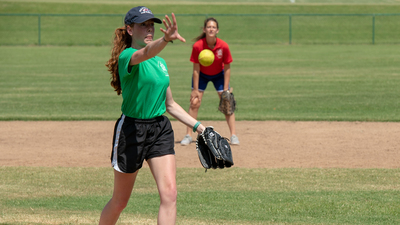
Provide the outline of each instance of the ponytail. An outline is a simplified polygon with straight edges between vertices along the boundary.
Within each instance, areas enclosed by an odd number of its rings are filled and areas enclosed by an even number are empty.
[[[114,88],[117,93],[117,95],[120,95],[122,91],[120,79],[118,69],[118,58],[122,51],[131,46],[132,41],[132,37],[127,33],[126,26],[125,27],[117,28],[115,31],[115,35],[113,43],[113,48],[111,52],[111,57],[105,65],[108,67],[108,70],[111,74],[110,82],[112,87]]]

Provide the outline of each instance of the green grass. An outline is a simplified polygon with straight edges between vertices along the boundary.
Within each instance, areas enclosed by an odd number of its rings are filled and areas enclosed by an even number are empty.
[[[400,75],[400,45],[298,45],[293,46],[281,45],[231,45],[233,57],[231,85],[238,103],[237,120],[313,120],[346,121],[400,121]],[[0,50],[0,76],[2,81],[0,85],[0,120],[113,120],[120,115],[121,97],[117,96],[109,84],[109,75],[104,64],[108,60],[110,47],[55,47],[2,46]],[[183,108],[188,109],[192,66],[189,60],[191,48],[189,44],[183,45],[171,44],[160,54],[167,61],[171,77],[171,86],[174,98]],[[224,116],[217,111],[218,99],[210,83],[198,116],[202,120],[222,120]]]
[[[230,44],[233,56],[231,84],[238,102],[237,120],[303,120],[400,121],[400,65],[400,45],[395,44],[400,38],[398,16],[376,16],[376,45],[372,45],[372,17],[364,16],[339,17],[335,16],[292,16],[292,45],[288,45],[289,40],[288,17],[245,16],[241,17],[225,14],[296,14],[350,14],[399,13],[400,5],[398,0],[296,0],[296,5],[283,0],[255,0],[251,1],[227,0],[211,1],[176,0],[172,1],[134,2],[146,4],[158,15],[174,12],[179,15],[180,31],[189,42],[185,44],[175,43],[160,54],[168,62],[174,99],[187,110],[190,91],[191,67],[189,60],[192,38],[197,35],[205,14],[215,14],[221,25],[220,37]],[[226,170],[212,170],[177,168],[178,198],[178,224],[214,225],[219,224],[294,224],[299,225],[320,224],[400,224],[399,169],[256,169],[234,168]],[[121,98],[115,94],[109,84],[109,76],[104,65],[108,58],[113,30],[122,23],[122,17],[92,17],[42,16],[41,21],[41,35],[42,47],[32,46],[38,44],[37,17],[27,16],[1,16],[0,24],[0,120],[115,120],[120,114]],[[102,209],[112,195],[113,177],[112,168],[52,168],[30,167],[0,167],[0,224],[96,224]],[[0,13],[85,14],[124,14],[132,6],[132,1],[124,0],[117,1],[87,0],[76,1],[58,0],[0,0]],[[145,168],[139,174],[131,200],[120,219],[119,224],[155,224],[159,201],[154,181],[149,170]],[[223,120],[223,115],[217,111],[217,97],[210,84],[199,113],[199,120]]]
[[[398,181],[400,174],[399,169],[252,169],[234,168],[227,170],[210,170],[206,173],[201,169],[180,168],[177,172],[178,198],[178,224],[365,224],[396,224],[400,222],[400,187]],[[0,223],[19,224],[32,224],[33,218],[42,218],[42,222],[57,224],[94,224],[98,218],[102,209],[111,196],[113,177],[111,168],[76,168],[0,167],[2,193],[0,191]],[[149,169],[145,168],[139,173],[133,194],[121,220],[142,220],[139,218],[155,219],[159,203],[157,190]]]
[[[231,84],[238,102],[238,110],[235,117],[239,120],[279,120],[400,121],[399,92],[399,45],[393,44],[398,42],[400,35],[398,16],[376,16],[375,38],[376,44],[372,46],[372,16],[292,16],[292,45],[288,45],[289,39],[288,16],[254,16],[254,14],[267,13],[285,14],[292,13],[328,13],[332,14],[399,13],[400,7],[395,1],[352,1],[347,3],[327,1],[296,1],[303,4],[290,4],[284,1],[269,1],[265,3],[253,1],[245,7],[239,2],[218,1],[213,4],[199,4],[195,1],[176,1],[163,4],[154,1],[150,6],[153,12],[160,15],[174,11],[178,16],[181,34],[189,41],[185,44],[177,43],[168,46],[160,55],[166,59],[171,75],[171,85],[175,100],[186,109],[188,108],[192,67],[189,58],[192,43],[191,39],[197,35],[205,14],[217,14],[221,29],[219,36],[230,44],[233,56]],[[30,46],[38,44],[37,18],[30,16],[2,16],[0,22],[0,80],[0,120],[113,120],[120,115],[121,98],[116,96],[109,85],[109,76],[104,65],[108,59],[113,30],[122,24],[122,16],[115,17],[107,16],[96,17],[88,16],[41,16],[41,47]],[[130,1],[107,2],[80,1],[0,1],[0,13],[87,14],[114,14],[123,15],[131,5]],[[205,95],[199,115],[200,120],[220,120],[224,118],[217,110],[218,99],[211,85]],[[233,16],[239,13],[247,16]]]
[[[229,44],[285,44],[289,43],[296,44],[370,44],[374,42],[378,44],[399,44],[400,31],[396,28],[400,26],[400,4],[377,4],[383,1],[352,1],[360,4],[335,4],[331,1],[301,1],[308,4],[291,4],[286,1],[272,1],[263,5],[260,1],[253,1],[245,7],[239,2],[223,1],[213,2],[213,4],[198,4],[194,1],[184,1],[186,4],[178,4],[183,1],[175,1],[163,4],[159,2],[148,5],[159,18],[172,12],[177,13],[182,35],[190,39],[198,35],[204,19],[207,15],[216,17],[219,21],[221,29],[221,35]],[[30,13],[43,14],[40,18],[40,37],[39,39],[38,15],[0,16],[0,45],[40,45],[76,45],[109,45],[115,27],[122,26],[123,18],[126,12],[132,5],[127,1],[119,1],[120,4],[115,4],[103,2],[95,3],[91,1],[74,2],[60,1],[0,1],[0,13],[26,14]],[[377,15],[375,19],[375,34],[373,38],[372,14],[384,14],[393,13],[398,15],[387,16]],[[320,16],[301,16],[295,14],[320,14]],[[291,34],[289,30],[289,14],[294,14],[291,19]],[[71,14],[85,14],[86,16],[71,16]],[[104,14],[101,16],[90,16],[90,14]],[[342,14],[350,14],[353,16],[337,16]],[[383,3],[396,3],[396,1],[387,1]],[[24,24],[24,29],[20,29],[20,24]],[[325,4],[314,4],[319,2]],[[330,16],[325,14],[336,14]],[[264,14],[274,14],[268,16]]]
[[[198,13],[215,13],[219,14],[236,13],[399,13],[400,3],[398,0],[296,0],[296,4],[291,4],[289,0],[248,0],[244,1],[238,0],[220,0],[216,1],[212,0],[196,1],[198,0],[182,0],[162,1],[158,0],[150,1],[139,0],[134,2],[127,0],[110,1],[104,0],[82,0],[78,1],[66,0],[0,0],[0,13],[60,13],[64,14],[73,13],[82,13],[86,14],[97,13],[118,13],[125,14],[129,8],[138,5],[146,5],[155,13],[168,13],[172,12],[179,13],[187,13],[191,14]]]

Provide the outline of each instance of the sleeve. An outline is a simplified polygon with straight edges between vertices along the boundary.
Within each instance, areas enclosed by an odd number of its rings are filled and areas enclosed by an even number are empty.
[[[224,64],[230,64],[233,60],[228,44],[225,44],[224,49],[224,61],[223,59]]]
[[[195,45],[197,44],[196,42],[193,46],[192,51],[191,58],[190,56],[190,61],[194,63],[199,63],[198,58],[199,55],[201,50],[198,46],[199,45]]]
[[[138,51],[137,50],[132,48],[128,48],[121,52],[120,56],[119,54],[118,65],[118,71],[120,76],[124,76],[133,74],[132,72],[133,68],[136,68],[137,66],[138,65],[133,66],[129,66],[130,60],[134,52]]]

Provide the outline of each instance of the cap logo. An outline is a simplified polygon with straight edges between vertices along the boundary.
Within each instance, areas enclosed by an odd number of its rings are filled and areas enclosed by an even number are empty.
[[[152,14],[151,10],[146,7],[141,7],[143,8],[140,8],[139,12],[142,14],[149,13],[147,14]]]

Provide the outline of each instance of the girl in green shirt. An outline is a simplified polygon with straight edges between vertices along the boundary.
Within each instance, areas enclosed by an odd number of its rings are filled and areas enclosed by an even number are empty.
[[[130,197],[138,172],[145,160],[147,161],[157,185],[160,197],[160,204],[158,218],[158,224],[175,224],[176,218],[176,201],[177,197],[176,178],[176,172],[173,131],[169,119],[162,114],[166,112],[184,124],[201,133],[206,128],[193,118],[179,105],[174,101],[169,84],[169,77],[168,68],[164,60],[156,55],[174,40],[186,41],[179,33],[175,16],[172,12],[172,20],[166,15],[163,21],[155,17],[149,9],[143,6],[133,7],[126,15],[124,27],[116,29],[115,34],[114,45],[110,59],[106,65],[112,76],[111,83],[118,95],[122,94],[123,101],[121,108],[122,114],[115,124],[111,162],[114,169],[114,191],[111,200],[107,203],[102,212],[99,224],[116,224],[120,214],[126,206]],[[163,23],[165,27],[160,29],[164,36],[154,41],[154,23]]]

